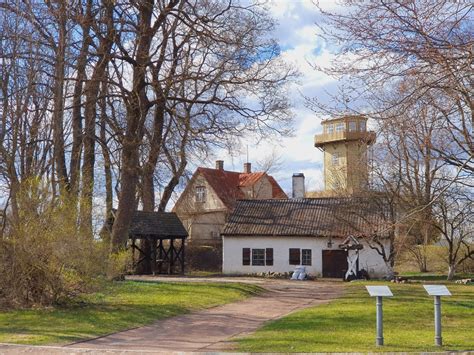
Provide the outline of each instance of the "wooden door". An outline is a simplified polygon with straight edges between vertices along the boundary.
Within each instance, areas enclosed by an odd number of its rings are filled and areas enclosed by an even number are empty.
[[[324,277],[337,278],[344,278],[348,268],[347,257],[347,251],[341,250],[322,250],[322,260],[323,268],[322,272]]]

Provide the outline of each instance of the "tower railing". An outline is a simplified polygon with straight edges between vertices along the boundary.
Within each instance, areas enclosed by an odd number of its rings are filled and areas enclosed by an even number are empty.
[[[325,133],[315,135],[314,140],[314,147],[321,147],[325,144],[333,142],[342,141],[350,141],[359,140],[364,142],[369,145],[374,143],[376,136],[375,132],[371,131],[351,131],[353,132],[345,131],[339,131],[341,132]]]

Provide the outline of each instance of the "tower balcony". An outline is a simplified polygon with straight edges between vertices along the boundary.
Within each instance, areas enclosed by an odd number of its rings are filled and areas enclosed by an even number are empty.
[[[314,138],[314,146],[320,148],[329,143],[333,143],[347,141],[362,141],[369,145],[373,144],[376,139],[376,135],[374,131],[351,131],[353,132],[345,131],[341,131],[339,132],[316,134]]]

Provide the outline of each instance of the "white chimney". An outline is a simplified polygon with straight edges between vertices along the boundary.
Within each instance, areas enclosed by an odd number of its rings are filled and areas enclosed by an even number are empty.
[[[292,198],[297,198],[295,199],[304,198],[305,196],[305,177],[303,173],[294,173],[292,177]]]
[[[246,162],[245,164],[244,162],[244,171],[242,172],[247,173],[251,173],[251,164],[250,162]]]
[[[219,170],[224,170],[224,161],[222,160],[216,160],[216,169]]]

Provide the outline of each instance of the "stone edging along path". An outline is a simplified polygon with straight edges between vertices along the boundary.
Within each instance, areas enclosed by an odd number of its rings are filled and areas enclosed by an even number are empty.
[[[184,282],[237,282],[258,284],[267,290],[261,294],[239,302],[224,305],[158,321],[150,325],[120,332],[90,340],[67,345],[68,349],[85,349],[107,351],[172,351],[207,352],[227,350],[232,350],[234,338],[254,331],[261,327],[264,322],[280,318],[294,311],[315,305],[326,303],[342,295],[343,287],[342,282],[273,280],[237,278],[193,278],[147,277],[138,279],[149,281]]]

